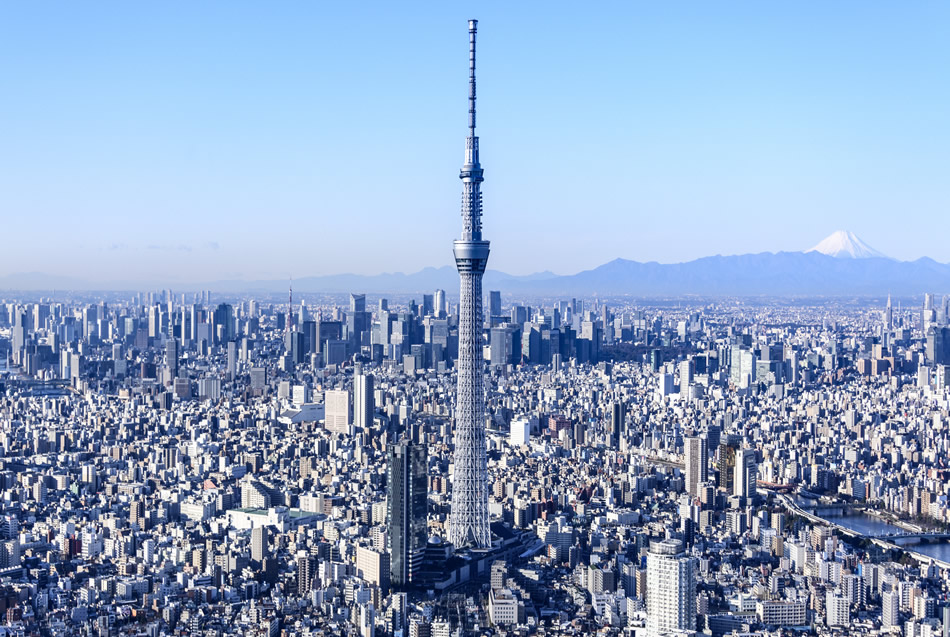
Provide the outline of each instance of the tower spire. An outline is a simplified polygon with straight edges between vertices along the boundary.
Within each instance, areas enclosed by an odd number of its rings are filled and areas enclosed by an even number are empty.
[[[469,37],[470,41],[469,62],[470,71],[469,82],[469,137],[475,137],[476,119],[476,44],[477,20],[469,20]]]
[[[475,133],[476,125],[476,44],[477,20],[469,20],[469,38],[470,42],[469,59],[469,127],[466,143],[465,160],[459,175],[464,184],[462,209],[463,225],[463,240],[481,240],[481,221],[482,203],[480,189],[480,184],[483,180],[483,173],[479,159],[479,140]]]

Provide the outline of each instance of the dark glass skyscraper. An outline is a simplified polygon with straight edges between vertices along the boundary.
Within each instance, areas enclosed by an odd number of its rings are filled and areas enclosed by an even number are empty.
[[[404,441],[387,446],[387,477],[388,491],[387,506],[391,575],[391,582],[394,587],[405,587],[414,583],[422,563],[427,540],[427,446]]]
[[[619,401],[611,402],[610,421],[611,443],[615,448],[619,448],[620,442],[623,438],[625,434],[625,421],[626,407],[624,403]]]

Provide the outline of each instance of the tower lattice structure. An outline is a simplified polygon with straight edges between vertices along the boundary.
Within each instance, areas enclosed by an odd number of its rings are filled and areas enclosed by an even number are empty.
[[[465,160],[459,176],[463,184],[462,210],[463,230],[461,239],[454,241],[454,255],[460,276],[459,347],[457,362],[457,388],[455,434],[454,469],[449,540],[457,547],[489,547],[491,543],[488,510],[488,483],[484,413],[485,407],[482,361],[482,280],[489,254],[489,241],[483,240],[481,223],[482,203],[480,185],[484,178],[479,159],[478,138],[475,133],[476,123],[476,95],[475,60],[477,20],[470,20],[469,132],[466,139]]]

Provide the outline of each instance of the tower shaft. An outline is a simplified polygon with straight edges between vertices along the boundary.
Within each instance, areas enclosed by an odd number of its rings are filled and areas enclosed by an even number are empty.
[[[485,407],[482,361],[482,280],[489,253],[489,242],[482,239],[481,217],[482,205],[480,186],[484,176],[479,161],[478,138],[475,134],[476,115],[475,44],[477,20],[469,22],[470,50],[469,103],[469,133],[466,140],[465,160],[459,176],[463,183],[462,218],[462,238],[454,242],[454,253],[460,277],[459,352],[457,363],[457,383],[454,469],[449,540],[457,547],[490,547],[488,507],[488,481],[484,415]]]

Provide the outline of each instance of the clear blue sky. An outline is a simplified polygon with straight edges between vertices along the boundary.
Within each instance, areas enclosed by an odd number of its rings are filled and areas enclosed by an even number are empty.
[[[134,278],[207,281],[222,278],[279,278],[346,272],[412,271],[451,263],[451,240],[459,234],[460,168],[466,130],[467,18],[479,18],[479,129],[485,170],[485,234],[493,243],[490,267],[516,274],[545,269],[567,274],[618,257],[674,263],[706,255],[806,249],[836,229],[851,229],[872,246],[901,260],[925,256],[950,262],[950,4],[942,2],[629,2],[611,3],[77,2],[0,3],[0,273],[35,271],[105,280]]]

